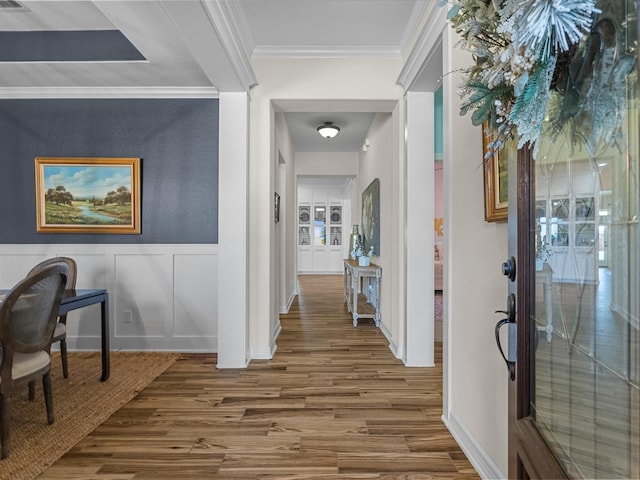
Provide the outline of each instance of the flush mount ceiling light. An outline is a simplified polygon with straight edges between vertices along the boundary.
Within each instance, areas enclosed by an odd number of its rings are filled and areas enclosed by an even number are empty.
[[[340,132],[340,128],[331,122],[325,122],[324,125],[317,127],[317,130],[320,135],[325,138],[330,139],[336,136]]]

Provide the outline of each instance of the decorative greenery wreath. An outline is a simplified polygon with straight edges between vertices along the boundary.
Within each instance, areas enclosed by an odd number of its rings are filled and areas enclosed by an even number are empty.
[[[617,26],[609,19],[598,19],[599,10],[593,0],[448,0],[441,0],[441,5],[450,4],[447,19],[462,38],[462,46],[473,54],[476,64],[468,69],[465,84],[460,92],[463,99],[461,115],[473,110],[472,123],[477,126],[487,122],[495,134],[495,141],[489,145],[490,151],[497,151],[508,138],[518,137],[518,148],[530,143],[535,157],[544,124],[550,125],[553,133],[560,133],[568,124],[573,141],[581,140],[592,156],[603,140],[611,144],[621,136],[621,125],[626,107],[626,91],[623,80],[635,67],[635,54],[618,52]],[[592,69],[585,74],[585,65]]]

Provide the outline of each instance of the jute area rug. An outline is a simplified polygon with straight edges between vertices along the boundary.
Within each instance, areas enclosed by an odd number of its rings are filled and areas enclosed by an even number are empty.
[[[63,379],[59,354],[54,352],[52,356],[52,377],[55,420],[53,425],[47,424],[41,381],[37,382],[36,395],[34,402],[28,400],[27,385],[19,386],[11,397],[11,451],[8,458],[0,461],[0,480],[30,480],[38,475],[130,400],[154,379],[172,365],[180,355],[176,353],[134,352],[110,352],[110,378],[105,382],[100,382],[101,358],[99,352],[69,352],[69,379]]]

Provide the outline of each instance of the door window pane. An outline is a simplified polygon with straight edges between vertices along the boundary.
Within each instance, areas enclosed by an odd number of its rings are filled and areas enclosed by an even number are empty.
[[[539,430],[571,478],[640,478],[640,235],[638,221],[640,209],[639,115],[637,93],[637,68],[610,81],[602,82],[611,70],[621,69],[630,56],[636,62],[636,2],[629,0],[597,2],[603,12],[594,23],[595,35],[581,44],[594,56],[588,62],[589,68],[575,69],[569,88],[580,86],[581,112],[553,134],[544,134],[535,161],[536,202],[534,215],[538,231],[542,234],[544,222],[551,238],[551,253],[546,268],[533,273],[535,304],[532,325],[534,330],[531,412]]]
[[[559,222],[564,222],[568,221],[569,217],[569,198],[564,198],[562,199],[556,199],[552,201],[552,217],[554,221]]]
[[[577,223],[576,226],[575,245],[579,247],[583,247],[587,246],[590,247],[595,245],[596,236],[595,235],[595,223]]]
[[[576,221],[595,220],[595,207],[594,197],[576,197],[576,211],[575,215]]]

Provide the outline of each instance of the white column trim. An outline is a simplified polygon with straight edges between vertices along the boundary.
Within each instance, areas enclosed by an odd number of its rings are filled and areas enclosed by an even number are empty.
[[[406,366],[434,366],[434,258],[433,254],[434,234],[433,230],[434,202],[434,96],[432,92],[424,93],[408,92],[406,97],[407,101],[407,133],[406,216],[406,362]]]
[[[250,62],[251,53],[249,45],[250,34],[245,20],[239,7],[234,2],[217,0],[202,2],[223,47],[241,85],[247,91],[258,83]]]
[[[218,368],[245,368],[249,362],[248,333],[248,166],[249,102],[247,92],[238,93],[221,93],[220,98],[220,111],[219,134],[219,205],[218,239],[220,251],[218,293],[219,302],[218,311]]]
[[[433,1],[428,3],[427,7],[421,12],[423,17],[423,27],[418,34],[416,39],[409,53],[402,69],[398,77],[397,83],[399,84],[407,91],[420,74],[427,63],[434,47],[440,41],[441,35],[447,24],[446,15],[447,9],[439,6],[440,2]]]

